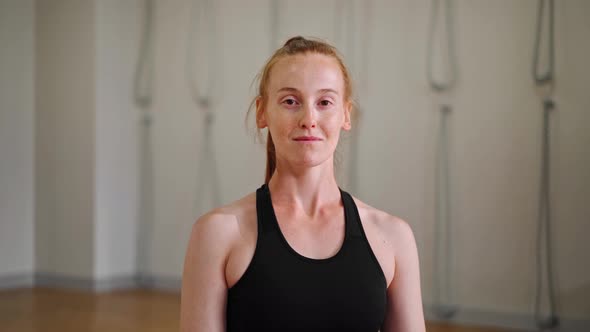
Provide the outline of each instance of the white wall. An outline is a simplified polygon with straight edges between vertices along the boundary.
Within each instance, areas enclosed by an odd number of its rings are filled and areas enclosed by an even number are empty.
[[[37,218],[38,272],[42,281],[53,283],[75,282],[81,285],[98,288],[115,286],[113,280],[127,279],[127,284],[135,278],[136,259],[138,171],[137,156],[138,115],[132,100],[132,79],[138,39],[138,23],[132,19],[139,17],[138,2],[97,1],[91,2],[54,1],[38,3],[37,57],[38,125],[38,214]]]
[[[35,190],[36,212],[35,234],[36,238],[36,268],[38,273],[45,276],[59,276],[75,278],[92,278],[94,263],[94,178],[95,148],[94,144],[95,130],[95,85],[94,8],[91,2],[72,0],[38,1],[36,5],[36,75],[35,79],[36,109],[36,186]]]
[[[110,0],[95,2],[95,37],[96,56],[95,60],[96,90],[96,135],[95,139],[96,149],[95,187],[96,193],[94,224],[95,233],[94,238],[94,278],[99,279],[109,279],[134,276],[136,268],[136,243],[138,214],[138,132],[139,116],[133,102],[132,78],[134,73],[140,32],[139,19],[141,14],[140,1],[125,1]]]
[[[0,0],[0,68],[0,278],[4,277],[30,275],[34,269],[34,235],[33,231],[34,217],[34,51],[34,11],[33,0]]]

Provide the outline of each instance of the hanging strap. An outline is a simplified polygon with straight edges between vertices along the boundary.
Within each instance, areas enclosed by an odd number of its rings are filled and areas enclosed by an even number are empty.
[[[136,268],[138,272],[138,283],[146,286],[149,282],[149,276],[151,271],[150,254],[152,247],[152,238],[155,221],[154,202],[155,202],[153,158],[151,139],[151,130],[152,120],[151,109],[153,98],[153,75],[154,65],[153,61],[154,45],[154,0],[144,0],[142,36],[135,71],[133,85],[133,99],[137,107],[141,109],[141,121],[139,147],[139,154],[141,159],[140,168],[140,189],[138,234],[136,241]]]
[[[556,108],[552,97],[554,85],[554,0],[538,0],[536,32],[532,65],[532,73],[533,81],[542,100],[543,118],[543,127],[542,140],[538,219],[537,232],[537,270],[535,304],[535,319],[537,326],[541,329],[556,328],[559,324],[559,320],[555,311],[554,300],[554,289],[552,276],[551,241],[551,229],[550,170],[550,112]],[[547,31],[547,46],[546,51],[548,66],[544,73],[540,73],[539,62],[541,52],[540,48],[544,17],[544,9],[546,2],[549,9],[547,15],[548,26]],[[544,273],[547,280],[547,300],[550,313],[545,317],[541,317],[542,282]],[[543,271],[543,261],[547,269]]]
[[[428,45],[427,52],[428,56],[427,63],[427,72],[430,88],[436,92],[445,92],[450,90],[454,87],[456,79],[456,68],[454,51],[455,49],[454,41],[451,24],[452,22],[452,15],[451,0],[432,0],[432,5],[430,21],[430,26],[428,38]],[[446,81],[437,81],[434,77],[433,71],[434,47],[435,35],[439,9],[439,2],[444,1],[443,17],[445,21],[443,25],[447,39],[447,58],[448,62],[449,76]]]
[[[134,100],[137,106],[145,110],[150,107],[152,102],[153,86],[153,39],[154,33],[153,29],[154,11],[154,0],[144,0],[144,14],[142,35],[141,40],[139,54],[134,77],[134,84],[133,86]],[[144,121],[149,121],[149,119],[145,119]],[[144,123],[148,125],[150,123]]]
[[[187,68],[186,72],[188,84],[193,102],[204,114],[204,123],[198,156],[200,163],[199,169],[200,175],[196,188],[196,203],[199,208],[206,195],[212,197],[212,206],[218,206],[221,201],[217,169],[212,137],[212,129],[215,117],[214,109],[216,105],[215,94],[215,76],[221,76],[221,67],[217,65],[217,52],[218,46],[215,42],[218,36],[215,27],[215,14],[211,0],[192,0],[192,7],[190,19],[190,26],[189,39],[187,45]],[[198,73],[194,73],[197,62],[202,64]],[[207,192],[205,186],[208,182],[211,192]]]
[[[351,0],[342,3],[337,1],[336,6],[334,24],[334,32],[336,41],[341,44],[345,43],[343,48],[345,56],[353,71],[358,77],[358,107],[357,111],[356,124],[354,124],[350,133],[349,159],[347,176],[348,180],[347,186],[349,191],[354,192],[358,190],[358,167],[357,163],[358,159],[358,134],[359,122],[364,111],[364,101],[367,97],[368,89],[369,61],[368,57],[370,45],[369,42],[371,34],[371,19],[373,4],[372,0],[362,2],[365,7],[360,11],[355,10],[355,2]],[[345,32],[345,37],[342,36],[343,27]],[[357,46],[357,41],[361,42]],[[360,12],[361,15],[356,15]]]
[[[533,58],[532,75],[536,86],[548,85],[546,84],[552,85],[554,81],[554,4],[553,0],[539,0],[538,2],[537,21],[534,51]],[[539,73],[539,62],[541,37],[543,28],[543,22],[545,3],[547,1],[549,9],[548,14],[547,49],[548,63],[547,70],[543,73]]]
[[[457,310],[456,306],[452,304],[453,291],[451,277],[452,248],[451,231],[450,178],[448,155],[448,140],[448,120],[452,107],[447,103],[442,103],[438,106],[440,111],[439,134],[436,146],[435,186],[436,190],[436,217],[435,224],[436,228],[434,254],[434,275],[433,280],[435,297],[434,314],[443,318],[450,318],[456,314]],[[454,88],[456,80],[456,68],[454,60],[454,43],[452,31],[452,10],[450,0],[432,0],[427,50],[427,74],[430,88],[435,93],[439,95],[450,92]],[[440,35],[446,37],[446,57],[449,75],[446,80],[435,80],[433,71],[435,34],[439,15],[445,20],[442,24],[445,33]],[[443,14],[439,14],[440,1],[444,1]],[[438,255],[443,255],[439,260]],[[444,52],[440,52],[443,57]]]
[[[215,82],[216,71],[221,69],[215,65],[217,44],[215,46],[216,33],[214,15],[211,2],[210,0],[192,0],[192,5],[190,23],[189,39],[187,45],[187,79],[193,101],[200,109],[206,113],[212,112],[213,106],[213,93]],[[196,62],[203,64],[196,74]]]

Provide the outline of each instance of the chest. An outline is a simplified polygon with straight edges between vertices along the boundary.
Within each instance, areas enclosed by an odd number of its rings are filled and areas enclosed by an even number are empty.
[[[333,256],[337,254],[343,245],[346,230],[345,225],[344,213],[337,210],[314,219],[308,217],[302,214],[290,214],[277,209],[276,216],[280,234],[285,240],[289,247],[302,256],[313,259],[325,259]]]
[[[246,331],[252,331],[261,326],[277,331],[377,331],[383,321],[386,305],[386,287],[380,274],[373,261],[367,253],[365,243],[358,238],[349,238],[336,256],[320,260],[309,259],[285,248],[283,239],[275,236],[267,236],[259,239],[258,250],[247,271],[239,282],[229,290],[227,306],[228,331],[238,331],[241,327]]]

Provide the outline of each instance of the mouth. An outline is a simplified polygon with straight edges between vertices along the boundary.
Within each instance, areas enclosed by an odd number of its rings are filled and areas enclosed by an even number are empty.
[[[300,136],[295,138],[294,137],[294,141],[303,142],[308,142],[321,141],[322,139],[318,137],[312,136]]]

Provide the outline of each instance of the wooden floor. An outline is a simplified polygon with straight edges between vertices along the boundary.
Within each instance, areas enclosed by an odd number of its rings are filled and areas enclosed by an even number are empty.
[[[86,331],[133,332],[137,331],[146,332],[179,331],[179,313],[180,297],[178,293],[172,293],[142,290],[133,290],[96,294],[79,291],[36,288],[30,289],[0,291],[0,330],[4,331],[25,332],[81,332]],[[508,330],[427,323],[427,332],[508,332]]]

